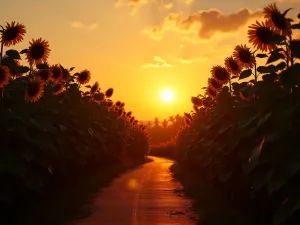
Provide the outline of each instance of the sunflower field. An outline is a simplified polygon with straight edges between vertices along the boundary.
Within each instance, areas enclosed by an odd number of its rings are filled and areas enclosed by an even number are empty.
[[[148,135],[144,125],[140,124],[131,111],[125,111],[125,103],[120,101],[115,102],[110,99],[114,92],[112,88],[102,90],[97,82],[92,85],[87,85],[91,78],[90,71],[73,72],[74,68],[65,68],[60,64],[50,65],[46,62],[50,54],[49,42],[41,38],[34,39],[30,42],[28,48],[21,51],[9,48],[22,41],[26,31],[24,24],[13,22],[0,27],[1,41],[0,76],[0,135],[1,139],[0,156],[0,202],[1,214],[5,214],[7,209],[18,203],[43,194],[54,186],[58,187],[62,183],[67,183],[80,175],[85,174],[92,169],[105,169],[106,165],[121,164],[126,165],[143,162],[148,150]],[[28,61],[28,65],[21,65],[22,58]]]
[[[265,225],[300,224],[300,96],[300,41],[297,37],[297,33],[300,28],[300,23],[287,16],[290,9],[282,12],[277,8],[276,4],[270,4],[264,8],[264,15],[265,21],[257,22],[249,27],[248,35],[250,44],[237,45],[231,54],[224,61],[224,65],[217,65],[212,68],[211,76],[208,80],[208,86],[203,88],[207,92],[203,95],[191,97],[193,112],[184,114],[186,124],[178,133],[173,142],[175,155],[178,163],[198,172],[199,176],[205,177],[234,201],[250,203],[260,223]],[[258,62],[263,62],[259,66]]]

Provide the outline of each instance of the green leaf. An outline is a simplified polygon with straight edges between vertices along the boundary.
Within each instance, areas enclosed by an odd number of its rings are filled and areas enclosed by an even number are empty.
[[[42,64],[42,63],[35,66],[39,69],[49,69],[48,65],[46,64]]]
[[[300,58],[300,41],[294,40],[292,40],[290,44],[290,48],[293,55],[294,56],[297,58]]]
[[[276,61],[280,59],[285,59],[285,57],[282,53],[276,52],[272,52],[267,61],[267,64],[269,64]]]
[[[87,85],[84,87],[88,88],[91,88],[91,85]]]
[[[285,69],[286,67],[286,63],[284,62],[280,62],[280,63],[276,65],[276,69],[281,70]]]
[[[28,49],[22,49],[24,50],[20,51],[20,54],[24,54],[28,52]]]
[[[14,50],[10,49],[12,50],[7,50],[6,53],[7,56],[17,60],[20,60],[21,58],[19,52],[16,50]]]
[[[291,27],[290,25],[291,29],[300,29],[300,23],[296,24],[292,24]]]
[[[269,56],[266,54],[257,54],[256,57],[261,58],[265,58]]]
[[[22,66],[18,68],[19,72],[21,73],[25,73],[29,72],[30,68],[25,66]]]
[[[278,69],[273,65],[268,65],[270,66],[265,67],[267,66],[259,66],[257,69],[258,72],[263,74],[266,73],[273,73],[278,71]]]
[[[239,77],[239,80],[244,79],[252,75],[252,70],[251,69],[247,69],[247,70],[242,71]]]

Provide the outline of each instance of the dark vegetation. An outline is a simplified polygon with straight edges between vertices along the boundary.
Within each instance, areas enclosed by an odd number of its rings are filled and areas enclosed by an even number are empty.
[[[15,224],[20,215],[47,205],[51,210],[51,201],[60,200],[62,208],[65,202],[70,202],[66,206],[64,213],[68,214],[67,210],[76,206],[75,200],[73,206],[68,194],[64,195],[68,190],[83,187],[89,188],[88,180],[95,174],[99,175],[96,179],[95,184],[106,183],[120,171],[143,162],[148,152],[148,136],[144,125],[140,124],[130,111],[125,112],[125,103],[118,101],[114,102],[110,99],[114,91],[111,87],[102,92],[97,81],[93,86],[87,85],[91,78],[91,73],[87,70],[72,74],[73,68],[68,69],[59,64],[50,66],[46,63],[50,52],[48,41],[37,39],[30,42],[29,48],[19,51],[12,49],[4,49],[21,42],[26,31],[23,24],[13,22],[1,28],[0,89],[0,134],[1,138],[0,159],[0,210],[1,224]],[[26,55],[29,67],[21,65],[21,55]],[[49,211],[43,215],[56,216]],[[50,221],[56,221],[52,224],[58,224],[54,217]],[[48,220],[48,216],[44,216],[43,220]],[[74,189],[74,196],[79,196]],[[47,224],[41,220],[39,224]]]
[[[150,154],[162,155],[174,157],[184,173],[181,177],[189,188],[193,187],[194,198],[206,182],[224,196],[229,199],[230,203],[242,209],[248,206],[247,211],[255,220],[255,224],[268,225],[295,225],[300,223],[300,134],[299,130],[300,124],[299,116],[300,112],[300,42],[295,33],[300,29],[300,23],[287,17],[289,10],[281,13],[274,4],[266,7],[264,11],[266,21],[262,23],[257,23],[249,27],[248,38],[253,45],[251,49],[246,45],[237,45],[232,56],[225,59],[225,66],[216,66],[211,69],[212,77],[207,81],[206,94],[190,98],[193,104],[194,113],[185,113],[185,127],[180,130],[171,141],[165,144],[153,146]],[[203,188],[203,192],[210,196],[211,201],[217,209],[219,202],[214,200],[215,195]],[[191,184],[187,177],[193,177],[201,182]],[[258,66],[258,60],[266,59],[265,65]],[[214,224],[231,224],[225,219]],[[237,218],[233,217],[228,219],[235,223]]]

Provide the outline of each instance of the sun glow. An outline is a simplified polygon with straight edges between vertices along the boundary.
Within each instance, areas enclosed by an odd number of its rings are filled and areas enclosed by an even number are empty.
[[[160,98],[163,102],[170,103],[174,101],[174,91],[171,89],[163,89],[160,94]]]

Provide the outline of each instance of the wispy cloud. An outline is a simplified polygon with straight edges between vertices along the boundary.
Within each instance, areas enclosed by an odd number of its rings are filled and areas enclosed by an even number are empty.
[[[79,28],[93,30],[97,28],[98,28],[98,24],[97,23],[85,24],[80,21],[72,21],[70,24],[71,27],[74,28]]]
[[[176,61],[182,64],[190,64],[200,62],[206,62],[208,59],[206,57],[192,58],[181,57],[176,60]]]
[[[166,60],[158,56],[155,56],[152,63],[148,63],[141,66],[143,68],[170,68],[174,67],[174,66],[166,62]]]

